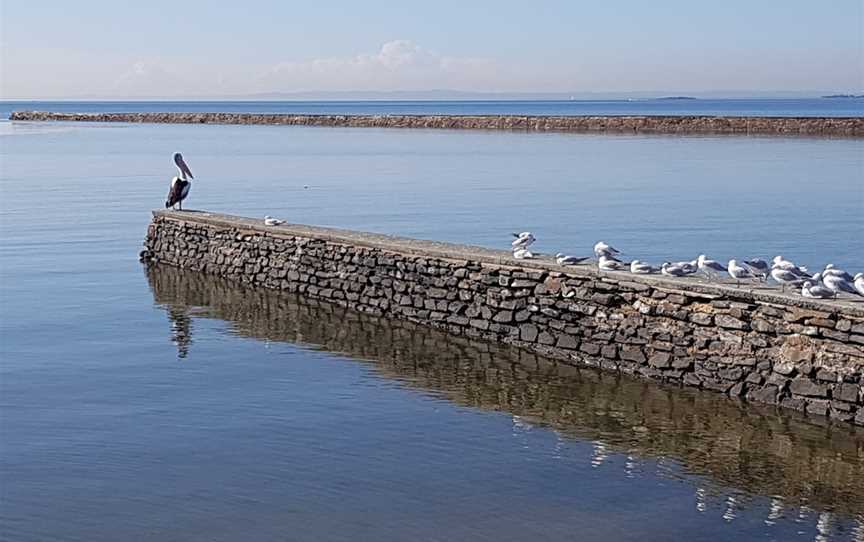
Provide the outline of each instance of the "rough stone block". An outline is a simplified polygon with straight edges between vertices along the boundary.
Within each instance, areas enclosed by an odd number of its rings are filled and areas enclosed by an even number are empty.
[[[657,352],[652,355],[648,360],[648,364],[653,367],[660,369],[663,369],[671,367],[671,355],[666,352]]]
[[[579,341],[575,338],[567,334],[563,334],[558,337],[558,339],[556,343],[556,347],[560,348],[569,349],[577,349],[579,346]]]
[[[527,342],[536,342],[538,335],[538,329],[535,325],[529,324],[524,324],[519,327],[520,331],[520,339]]]
[[[800,377],[792,380],[790,387],[790,391],[795,395],[820,398],[828,398],[828,387],[824,384],[816,383],[808,378]]]
[[[645,363],[647,358],[641,349],[637,347],[627,346],[621,348],[619,355],[621,359],[638,363]]]
[[[749,327],[747,323],[742,320],[733,317],[729,315],[721,314],[717,314],[714,318],[715,324],[722,328],[740,330],[745,330]]]
[[[858,403],[860,398],[859,387],[858,385],[849,383],[840,383],[834,389],[833,394],[833,398],[850,403]]]

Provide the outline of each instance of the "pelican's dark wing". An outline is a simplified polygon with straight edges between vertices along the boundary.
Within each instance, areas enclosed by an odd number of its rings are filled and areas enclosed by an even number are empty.
[[[183,199],[183,194],[184,188],[190,183],[178,179],[172,183],[168,193],[165,205],[166,208],[176,205]]]

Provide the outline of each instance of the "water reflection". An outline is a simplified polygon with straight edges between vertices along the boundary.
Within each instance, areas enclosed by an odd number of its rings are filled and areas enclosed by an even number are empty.
[[[796,414],[740,404],[722,397],[566,366],[527,352],[452,336],[413,324],[371,317],[343,308],[277,292],[250,290],[217,278],[154,265],[146,270],[156,303],[167,310],[179,358],[185,357],[192,343],[193,318],[214,318],[227,321],[233,333],[268,341],[300,343],[352,357],[409,386],[472,407],[512,413],[512,435],[521,447],[559,459],[566,457],[569,443],[585,443],[590,449],[587,460],[596,469],[620,469],[626,478],[640,477],[647,471],[694,481],[695,510],[733,522],[747,509],[768,527],[783,521],[800,523],[802,533],[818,540],[864,538],[864,431],[848,426],[818,426]],[[539,441],[530,435],[538,425],[554,432],[546,450],[534,449]]]

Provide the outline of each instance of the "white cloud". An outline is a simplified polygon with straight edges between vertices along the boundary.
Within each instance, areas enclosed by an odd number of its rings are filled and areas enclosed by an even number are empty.
[[[274,91],[288,92],[292,91],[337,90],[422,90],[448,88],[467,90],[486,90],[494,88],[500,71],[494,62],[488,59],[464,57],[449,57],[421,47],[409,40],[394,40],[383,44],[379,52],[372,54],[365,53],[349,57],[339,57],[287,62],[281,63],[269,69],[261,76],[256,85]]]

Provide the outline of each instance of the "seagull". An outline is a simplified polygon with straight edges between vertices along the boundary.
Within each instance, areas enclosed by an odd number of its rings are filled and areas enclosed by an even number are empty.
[[[516,248],[513,252],[513,257],[517,259],[533,259],[534,255],[527,248],[522,247]]]
[[[182,209],[182,201],[187,197],[191,187],[191,179],[194,179],[190,169],[185,162],[180,152],[175,152],[173,158],[179,172],[179,176],[173,177],[170,186],[165,205],[166,208],[173,207],[178,204],[181,211]]]
[[[746,267],[749,268],[754,275],[759,276],[761,280],[765,281],[770,273],[770,266],[764,260],[757,258],[745,260],[741,263]]]
[[[598,265],[598,269],[602,271],[613,271],[620,270],[626,265],[614,258],[605,255],[601,255],[599,259]]]
[[[853,283],[854,287],[860,295],[864,296],[864,273],[857,273],[854,277]]]
[[[834,292],[830,289],[821,284],[810,282],[812,281],[804,281],[801,292],[802,296],[810,298],[830,298],[834,297]]]
[[[806,267],[801,267],[797,266],[790,261],[786,260],[781,256],[778,255],[773,258],[772,263],[772,269],[775,267],[789,271],[803,278],[810,278],[810,274]]]
[[[600,241],[595,244],[594,249],[594,254],[599,258],[603,256],[609,257],[613,257],[618,254],[620,254],[620,251],[602,241]]]
[[[276,226],[285,223],[285,221],[271,217],[271,216],[268,215],[264,217],[264,221],[265,225],[270,226]]]
[[[526,231],[519,233],[513,233],[512,235],[516,238],[511,244],[512,248],[515,250],[520,248],[525,249],[536,241],[535,238],[531,232]]]
[[[697,265],[699,270],[709,278],[716,278],[719,274],[724,274],[728,272],[727,268],[715,260],[710,260],[703,254],[697,258]]]
[[[578,257],[565,255],[562,253],[557,253],[555,257],[558,265],[567,266],[572,265],[576,265],[588,259],[587,257]]]
[[[637,260],[633,260],[630,265],[630,269],[631,273],[638,274],[647,274],[656,273],[659,269],[641,261]]]
[[[681,262],[664,262],[661,267],[661,275],[681,277],[688,275],[693,274],[698,270],[698,268],[695,262],[688,262],[685,261]]]
[[[841,276],[830,274],[822,276],[822,284],[835,293],[835,297],[842,292],[864,296],[864,294],[857,291],[854,285]]]
[[[849,282],[853,282],[855,280],[853,276],[847,272],[843,270],[835,268],[833,264],[829,263],[822,272],[822,277],[829,275],[838,276]]]
[[[757,278],[751,270],[747,267],[739,265],[735,259],[731,259],[728,263],[727,269],[728,273],[732,278],[736,279],[736,283],[740,285],[741,279],[753,278]]]
[[[785,291],[785,285],[790,284],[796,286],[801,285],[805,280],[805,279],[789,270],[777,267],[775,263],[770,275],[777,283],[781,285],[781,291]]]

